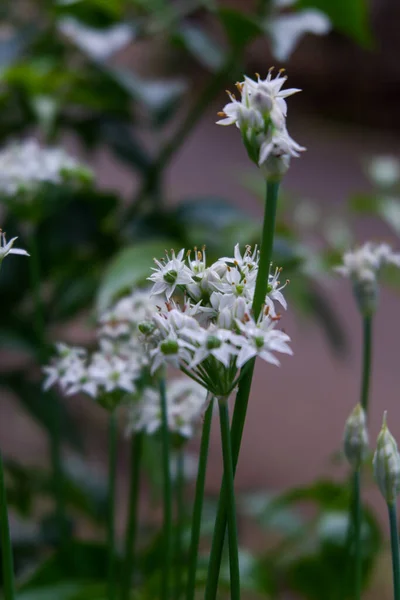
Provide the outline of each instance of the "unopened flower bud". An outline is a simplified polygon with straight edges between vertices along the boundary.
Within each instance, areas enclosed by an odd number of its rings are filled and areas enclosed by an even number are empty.
[[[373,465],[374,475],[379,488],[384,498],[389,505],[394,503],[399,492],[400,488],[400,457],[398,452],[397,443],[387,427],[386,418],[386,411],[383,417],[383,422],[382,427],[377,439],[377,446],[373,461]]]
[[[369,451],[368,440],[368,434],[365,411],[358,403],[351,413],[346,422],[344,431],[343,442],[344,453],[346,458],[354,470],[358,470],[360,466],[365,459]]]
[[[369,316],[373,314],[376,310],[378,302],[379,288],[377,280],[374,276],[374,278],[357,281],[354,281],[353,286],[353,293],[359,309],[362,315]]]
[[[156,327],[154,323],[151,321],[143,321],[138,324],[138,328],[141,333],[146,336],[151,335],[154,331]]]
[[[217,323],[218,321],[218,326],[225,329],[229,329],[231,327],[232,323],[232,318],[231,311],[227,308],[223,308],[225,309],[222,309],[218,316]]]
[[[273,106],[273,102],[271,97],[269,94],[259,91],[252,95],[252,103],[254,107],[258,110],[264,115],[271,112]]]
[[[160,345],[160,349],[163,354],[166,355],[172,355],[177,354],[179,350],[179,346],[177,341],[172,339],[167,339],[163,341],[162,341]]]

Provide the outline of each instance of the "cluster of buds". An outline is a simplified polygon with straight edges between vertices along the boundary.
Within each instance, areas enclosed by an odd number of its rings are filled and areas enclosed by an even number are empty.
[[[240,371],[249,360],[258,356],[270,364],[280,365],[275,353],[293,354],[289,346],[290,339],[287,334],[276,328],[279,318],[276,309],[276,302],[286,309],[286,301],[282,292],[286,284],[279,285],[279,268],[269,274],[268,288],[264,303],[264,308],[257,320],[251,312],[258,270],[259,250],[247,247],[242,255],[237,244],[232,257],[224,257],[207,267],[205,249],[195,252],[194,256],[181,250],[177,255],[173,252],[163,261],[156,260],[154,272],[149,278],[153,283],[152,293],[164,295],[165,304],[151,319],[140,324],[139,327],[144,336],[153,374],[163,365],[171,365],[188,374],[215,396],[225,397],[235,388]]]
[[[343,264],[339,266],[335,267],[335,271],[341,275],[351,280],[356,301],[360,311],[363,316],[369,316],[374,313],[377,307],[379,287],[378,284],[378,277],[383,267],[387,265],[393,265],[400,268],[400,253],[395,253],[387,243],[376,244],[368,242],[353,251],[346,252],[343,257]]]
[[[240,101],[228,91],[230,101],[219,114],[221,118],[217,123],[221,125],[228,125],[235,124],[240,130],[245,147],[251,160],[257,164],[267,178],[280,180],[289,167],[291,157],[297,157],[305,149],[292,139],[288,133],[286,124],[287,108],[285,99],[301,90],[294,88],[283,90],[281,89],[287,78],[283,75],[284,69],[280,70],[276,78],[272,76],[273,68],[271,68],[267,76],[263,81],[257,73],[257,82],[245,76],[244,81],[236,84],[238,90],[240,94]]]

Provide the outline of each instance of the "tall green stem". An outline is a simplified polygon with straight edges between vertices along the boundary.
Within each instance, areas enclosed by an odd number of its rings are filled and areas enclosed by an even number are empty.
[[[229,546],[230,580],[230,596],[232,600],[240,600],[240,578],[238,548],[238,538],[236,516],[236,508],[234,488],[234,476],[232,462],[232,454],[230,430],[228,405],[227,398],[219,399],[220,427],[223,457],[224,475],[225,484],[224,489],[226,496]]]
[[[14,600],[15,596],[14,574],[13,565],[13,556],[10,536],[7,503],[3,462],[1,452],[0,455],[0,530],[1,552],[2,562],[3,590],[4,600]]]
[[[213,399],[211,399],[205,414],[201,439],[199,460],[192,520],[191,539],[190,543],[188,576],[186,592],[186,600],[194,600],[195,593],[196,575],[198,554],[198,550],[200,535],[202,511],[205,485],[207,463],[213,408]]]
[[[363,349],[362,370],[361,393],[360,403],[367,415],[368,412],[369,404],[369,396],[371,376],[372,350],[372,316],[363,316]]]
[[[140,485],[140,471],[143,442],[143,433],[139,432],[133,434],[131,441],[130,466],[131,466],[128,513],[128,517],[125,542],[124,562],[121,580],[121,600],[128,600],[130,595],[131,582],[134,569],[134,558],[138,519],[138,505]]]
[[[172,556],[172,492],[170,468],[170,440],[168,422],[166,387],[165,378],[160,379],[160,397],[162,426],[161,424],[162,446],[163,482],[164,522],[164,558],[163,571],[161,581],[161,600],[168,600],[170,596],[170,576]]]
[[[400,568],[399,545],[398,533],[397,524],[397,511],[396,504],[395,503],[391,504],[388,504],[389,519],[390,525],[391,547],[392,558],[393,578],[394,596],[394,600],[400,600]]]
[[[260,254],[260,259],[253,304],[253,311],[256,318],[259,314],[267,292],[269,270],[272,257],[276,213],[279,188],[279,181],[267,182],[267,191]],[[223,478],[221,487],[209,563],[205,600],[215,600],[217,593],[219,574],[223,549],[226,525],[226,517],[225,482]],[[246,365],[246,372],[240,380],[233,414],[231,432],[233,472],[235,473],[239,455],[255,364],[255,358]]]
[[[116,408],[110,412],[109,419],[109,430],[108,434],[109,438],[108,443],[109,464],[108,483],[108,511],[107,534],[108,560],[108,600],[114,600],[115,596],[116,576],[115,527],[115,507],[116,485],[117,442],[117,423]]]
[[[362,580],[362,553],[361,538],[362,516],[362,510],[360,492],[360,469],[354,471],[353,478],[353,520],[354,542],[354,561],[353,565],[354,573],[354,600],[361,600]]]
[[[184,456],[184,451],[183,447],[180,447],[177,452],[176,490],[176,526],[175,531],[176,535],[175,540],[175,593],[174,600],[180,600],[183,588],[183,578],[184,570],[182,567],[183,563],[182,548],[183,529],[184,525],[185,507],[184,500],[185,478],[184,467],[185,469]]]
[[[50,453],[53,476],[53,485],[55,498],[56,512],[56,517],[61,548],[64,548],[66,540],[66,522],[65,505],[63,483],[62,451],[61,436],[61,419],[60,400],[56,394],[52,394],[46,400],[52,403],[53,409],[53,421],[50,433]],[[46,341],[46,335],[43,302],[41,292],[41,274],[39,250],[35,232],[32,228],[29,233],[29,243],[30,257],[29,262],[32,293],[34,308],[34,315],[33,322],[38,348],[39,361],[43,363],[47,360]]]

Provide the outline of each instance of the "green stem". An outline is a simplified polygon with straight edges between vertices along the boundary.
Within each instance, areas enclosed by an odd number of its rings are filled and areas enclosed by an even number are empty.
[[[1,551],[2,563],[3,585],[3,590],[4,600],[14,600],[15,593],[12,546],[10,536],[8,515],[3,462],[1,452],[0,454],[0,531]]]
[[[62,462],[61,421],[61,409],[59,397],[55,394],[50,394],[46,399],[47,402],[51,402],[53,407],[53,419],[52,428],[50,434],[50,453],[53,476],[53,485],[55,498],[56,512],[56,518],[60,544],[61,549],[65,547],[67,534],[66,527],[66,517],[64,493],[64,480]],[[30,271],[30,276],[34,309],[33,325],[37,341],[39,359],[41,363],[45,363],[48,357],[46,347],[46,336],[43,301],[41,293],[41,275],[39,249],[35,232],[30,229],[29,242],[30,257],[29,261]]]
[[[162,426],[161,424],[162,446],[163,480],[164,488],[163,492],[164,512],[164,558],[163,571],[161,581],[161,600],[167,600],[170,596],[170,575],[172,555],[172,491],[170,469],[170,440],[168,422],[166,387],[165,378],[160,379],[160,392],[161,414]]]
[[[361,538],[362,516],[362,510],[360,492],[360,469],[354,471],[353,478],[353,515],[354,549],[354,600],[361,600],[362,580],[362,553]]]
[[[279,188],[279,181],[267,182],[267,189],[260,254],[260,259],[253,304],[253,313],[257,319],[264,302],[268,284],[268,276],[272,255],[276,213]],[[215,600],[217,593],[219,574],[225,537],[226,519],[225,480],[223,479],[221,487],[211,549],[206,587],[205,600]],[[235,473],[239,455],[247,409],[256,359],[253,359],[246,364],[246,372],[240,381],[233,414],[231,431],[232,449],[233,473]]]
[[[108,563],[108,600],[114,600],[115,596],[116,573],[115,530],[115,507],[116,485],[117,442],[117,423],[116,408],[110,412],[109,419],[108,447],[109,461],[108,486],[108,516],[107,531]]]
[[[197,477],[192,522],[191,537],[189,555],[189,564],[187,585],[186,594],[186,600],[194,600],[195,592],[198,551],[200,536],[201,522],[204,493],[209,444],[213,409],[213,399],[211,398],[210,402],[205,414],[202,433]]]
[[[361,393],[360,403],[367,415],[369,406],[369,398],[371,375],[372,349],[372,316],[365,316],[363,319],[363,349],[362,370]]]
[[[184,563],[182,553],[182,542],[184,522],[185,507],[184,502],[185,475],[184,472],[184,451],[183,447],[180,447],[177,452],[176,494],[176,511],[177,517],[176,526],[175,549],[175,600],[180,600],[183,588],[183,575],[184,571],[182,567]]]
[[[130,591],[132,576],[134,569],[134,558],[138,519],[138,505],[140,485],[140,471],[143,443],[143,434],[141,432],[133,434],[131,441],[130,466],[131,466],[127,529],[126,530],[124,562],[122,573],[121,592],[121,600],[128,600],[130,595]]]
[[[394,596],[394,600],[400,600],[400,568],[399,545],[398,533],[397,524],[397,511],[396,504],[395,503],[391,504],[388,504],[389,519],[390,525],[391,547],[392,558],[393,578]]]
[[[226,496],[229,546],[230,578],[230,596],[232,600],[240,600],[240,578],[238,548],[238,538],[236,516],[236,509],[234,489],[234,476],[232,464],[232,454],[229,416],[227,398],[219,399],[220,427],[223,457],[224,475],[224,479],[225,483],[224,488]]]

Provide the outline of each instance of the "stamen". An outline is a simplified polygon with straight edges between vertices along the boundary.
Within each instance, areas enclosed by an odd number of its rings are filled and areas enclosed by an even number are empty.
[[[222,118],[226,118],[227,116],[225,112],[223,111],[219,111],[218,113],[217,111],[217,116],[221,117]]]

